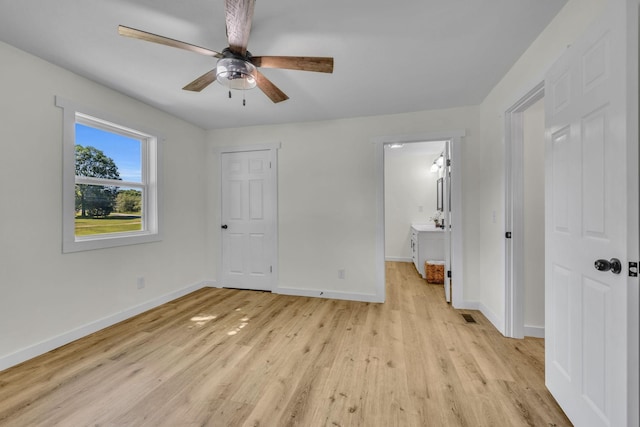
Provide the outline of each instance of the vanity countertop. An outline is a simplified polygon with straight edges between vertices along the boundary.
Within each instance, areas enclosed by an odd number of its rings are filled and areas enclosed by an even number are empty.
[[[412,223],[411,226],[415,231],[422,232],[442,232],[445,231],[441,228],[437,227],[432,223]]]

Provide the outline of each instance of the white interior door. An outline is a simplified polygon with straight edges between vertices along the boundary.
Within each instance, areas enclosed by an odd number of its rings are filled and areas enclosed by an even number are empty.
[[[221,286],[226,287],[260,290],[272,290],[277,248],[275,234],[276,217],[275,174],[270,150],[221,153],[221,177],[222,263]]]
[[[636,352],[628,347],[629,327],[628,290],[638,282],[628,276],[628,247],[638,247],[638,237],[627,227],[638,220],[636,210],[627,203],[638,203],[638,195],[628,194],[628,183],[638,179],[636,141],[630,140],[628,119],[637,123],[637,110],[635,118],[627,109],[638,96],[637,89],[627,74],[627,1],[615,0],[608,2],[606,13],[578,40],[567,49],[545,78],[546,141],[545,188],[546,255],[545,259],[546,385],[575,426],[626,426],[633,417],[628,409],[638,404],[628,401],[630,395],[628,375],[633,373],[628,356]],[[622,271],[617,274],[593,268],[597,259],[609,260],[620,259]],[[635,153],[635,159],[628,163],[628,156]],[[632,56],[637,55],[637,41]]]
[[[449,273],[452,271],[451,242],[451,211],[450,207],[451,195],[450,148],[450,141],[446,141],[443,153],[444,158],[443,169],[443,196],[444,240],[445,276],[444,280],[445,298],[447,302],[451,302],[451,298],[452,280]]]

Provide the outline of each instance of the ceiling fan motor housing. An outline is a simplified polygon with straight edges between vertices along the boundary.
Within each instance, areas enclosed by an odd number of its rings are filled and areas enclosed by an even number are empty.
[[[248,90],[256,87],[256,67],[250,62],[251,54],[247,51],[246,56],[242,56],[234,53],[229,49],[225,48],[222,53],[223,57],[218,60],[216,67],[216,80],[230,89],[241,90]]]

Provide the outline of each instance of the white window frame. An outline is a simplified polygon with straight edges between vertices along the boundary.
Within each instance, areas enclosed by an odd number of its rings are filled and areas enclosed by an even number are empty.
[[[161,237],[160,181],[161,149],[160,138],[156,132],[131,124],[124,120],[56,96],[56,106],[63,108],[63,163],[62,176],[63,180],[62,215],[62,253],[68,253],[160,241]],[[99,234],[84,236],[75,236],[75,184],[111,185],[121,187],[135,188],[143,190],[142,230],[125,232]],[[141,182],[133,182],[87,177],[75,177],[75,148],[76,144],[75,131],[76,123],[131,137],[142,141],[142,177]]]

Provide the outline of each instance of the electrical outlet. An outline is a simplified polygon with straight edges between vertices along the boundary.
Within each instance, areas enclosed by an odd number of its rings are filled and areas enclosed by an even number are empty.
[[[141,289],[145,288],[146,284],[145,282],[145,278],[143,277],[138,277],[137,280],[137,289]]]
[[[338,278],[341,279],[345,279],[345,270],[343,269],[339,269],[338,272]]]

